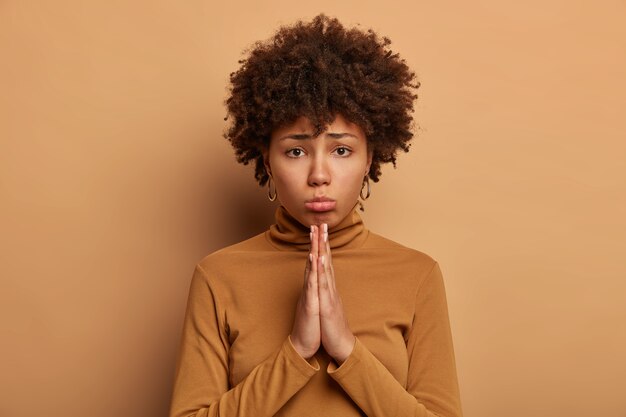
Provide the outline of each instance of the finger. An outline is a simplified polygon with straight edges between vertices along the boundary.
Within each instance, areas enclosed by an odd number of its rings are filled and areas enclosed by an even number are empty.
[[[311,227],[312,232],[311,237],[311,254],[312,252],[314,258],[316,258],[319,254],[319,244],[317,234],[318,236],[318,230],[317,226],[313,225]]]
[[[304,285],[306,286],[309,273],[310,273],[312,260],[311,254],[310,250],[309,253],[307,257],[305,265],[304,278]],[[310,242],[312,246],[312,232],[309,233],[310,238]]]
[[[328,291],[328,285],[327,274],[325,270],[325,265],[327,260],[325,255],[321,255],[318,260],[317,266],[318,270],[317,277],[318,275],[318,286],[321,291]]]
[[[311,225],[310,230],[309,236],[310,238],[310,249],[309,254],[311,254],[313,249],[313,229]],[[310,270],[311,264],[311,258],[309,255],[307,258],[307,266]]]
[[[322,224],[320,228],[317,229],[319,230],[318,235],[319,255],[322,256],[322,255],[326,255],[326,243],[328,239],[327,238],[327,233],[325,230],[325,224]]]
[[[318,260],[317,259],[313,254],[309,254],[309,257],[311,265],[307,278],[307,284],[306,284],[309,289],[313,289],[317,290],[318,281],[317,278],[317,269],[318,271],[317,264]]]
[[[324,261],[325,267],[325,271],[328,284],[329,288],[335,289],[334,271],[332,261],[332,257],[330,245],[330,241],[328,231],[328,224],[326,223],[322,226],[325,234],[324,250],[325,262]]]
[[[304,285],[308,284],[307,283],[308,277],[310,273],[312,265],[312,256],[310,252],[309,252],[307,257],[304,274]]]
[[[319,247],[319,255],[321,261],[318,266],[318,284],[321,288],[328,289],[329,285],[327,268],[328,262],[328,257],[326,249],[327,245],[328,238],[326,225],[324,222],[319,229],[319,237],[318,241]]]
[[[327,239],[326,240],[326,254],[328,258],[328,269],[329,271],[333,271],[332,252],[331,253],[330,241],[328,233],[328,225],[326,224],[325,226]]]
[[[317,287],[318,283],[317,279],[317,275],[318,267],[317,269],[318,257],[318,246],[316,236],[316,226],[311,226],[310,238],[311,240],[311,252],[309,253],[308,260],[309,268],[306,285],[310,289],[315,289],[315,295],[317,295]]]

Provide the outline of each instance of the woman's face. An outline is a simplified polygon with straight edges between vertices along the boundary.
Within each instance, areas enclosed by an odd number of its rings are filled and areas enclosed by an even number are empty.
[[[369,171],[372,159],[372,152],[368,151],[366,137],[359,126],[348,121],[338,114],[334,121],[317,137],[313,136],[314,129],[308,118],[300,117],[294,122],[276,129],[272,132],[269,149],[263,153],[265,168],[271,174],[280,202],[292,216],[305,226],[316,224],[327,223],[330,228],[336,225],[351,212],[357,202],[364,178]]]

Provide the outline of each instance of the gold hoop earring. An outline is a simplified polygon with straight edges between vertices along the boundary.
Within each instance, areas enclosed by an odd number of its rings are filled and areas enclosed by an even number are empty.
[[[273,177],[269,176],[268,183],[268,200],[272,202],[276,200],[277,196],[277,191],[275,185],[274,186],[274,193],[272,196],[271,188],[272,178]]]
[[[366,176],[364,178],[362,187],[360,191],[360,196],[362,200],[365,200],[370,197],[371,191],[370,187],[369,178],[370,177]],[[364,186],[367,186],[367,192],[365,196],[363,196],[363,190]]]

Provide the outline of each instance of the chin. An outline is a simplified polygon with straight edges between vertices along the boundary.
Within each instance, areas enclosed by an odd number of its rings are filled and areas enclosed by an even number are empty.
[[[338,222],[336,209],[324,212],[310,212],[306,219],[310,219],[311,224],[319,225],[323,223],[327,223],[330,229]]]

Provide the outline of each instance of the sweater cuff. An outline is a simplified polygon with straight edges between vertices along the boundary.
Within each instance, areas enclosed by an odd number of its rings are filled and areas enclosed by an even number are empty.
[[[320,370],[320,366],[315,356],[312,357],[307,360],[300,355],[293,345],[291,341],[290,334],[287,338],[283,344],[282,348],[286,355],[289,359],[294,365],[304,376],[309,377],[313,376],[316,372]]]
[[[355,336],[355,343],[353,349],[351,353],[342,364],[338,367],[335,361],[330,361],[327,367],[327,373],[336,379],[340,378],[348,372],[356,363],[360,361],[363,356],[363,351],[364,347],[357,336]]]

